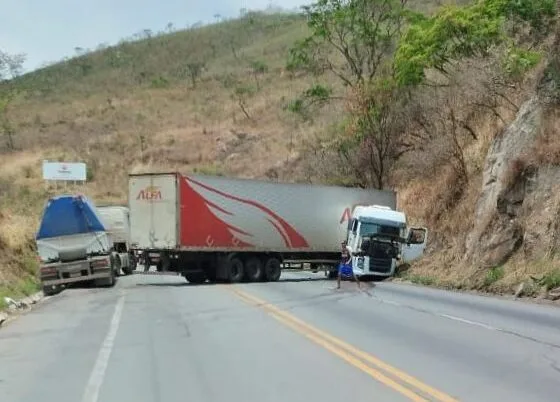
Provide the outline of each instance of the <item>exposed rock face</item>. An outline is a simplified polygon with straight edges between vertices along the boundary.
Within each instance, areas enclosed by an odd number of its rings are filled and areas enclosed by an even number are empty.
[[[560,167],[556,166],[546,166],[538,169],[527,187],[524,201],[520,216],[520,221],[524,227],[523,250],[524,255],[528,258],[541,258],[546,255],[551,257],[560,250]]]
[[[504,263],[519,249],[523,242],[523,227],[517,222],[509,220],[505,220],[498,216],[495,224],[490,227],[481,237],[481,241],[478,257],[480,263],[485,266],[492,267],[498,266]]]
[[[555,301],[560,299],[560,287],[559,287],[548,292],[547,297],[549,299]]]
[[[532,164],[519,164],[517,173],[512,178],[512,168],[519,159],[531,162],[531,152],[536,141],[544,129],[550,102],[544,102],[541,95],[536,95],[522,105],[514,121],[493,141],[486,158],[483,176],[483,184],[475,212],[475,224],[466,241],[466,259],[473,263],[488,267],[502,265],[517,251],[522,250],[526,258],[539,258],[554,255],[560,248],[560,166],[542,166],[536,167]]]
[[[523,244],[524,228],[517,218],[523,205],[528,190],[532,185],[533,178],[524,176],[519,180],[509,184],[507,180],[511,164],[515,160],[531,147],[540,132],[542,124],[542,107],[537,97],[533,97],[522,105],[515,119],[508,128],[496,138],[489,149],[483,174],[483,184],[475,212],[475,226],[467,238],[466,245],[466,259],[489,266],[495,266],[503,263]]]

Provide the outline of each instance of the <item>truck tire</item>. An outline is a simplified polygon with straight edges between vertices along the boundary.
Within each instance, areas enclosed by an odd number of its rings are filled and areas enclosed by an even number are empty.
[[[263,263],[261,259],[257,257],[249,257],[245,263],[245,268],[244,266],[246,280],[250,282],[257,282],[263,280],[264,274]]]
[[[144,251],[140,257],[142,265],[144,266],[144,272],[147,272],[151,266],[152,264],[152,262],[147,251]]]
[[[43,286],[42,290],[45,297],[46,296],[51,296],[56,294],[60,290],[55,286],[56,287],[50,286]]]
[[[281,275],[281,261],[277,258],[274,257],[267,259],[264,268],[265,277],[267,281],[275,282],[279,280]]]
[[[325,272],[327,279],[335,279],[337,276],[338,275],[338,271],[334,269],[330,269]]]
[[[119,255],[117,254],[113,255],[112,256],[112,265],[115,272],[115,274],[117,277],[121,275],[122,263],[122,262]]]
[[[226,264],[226,271],[229,282],[234,283],[238,283],[242,281],[245,275],[244,264],[240,258],[236,257],[230,257]]]
[[[196,284],[202,284],[207,281],[206,280],[207,278],[205,273],[203,272],[192,272],[188,273],[185,273],[185,278],[189,283]]]
[[[95,280],[94,285],[97,287],[113,287],[115,284],[115,276],[114,269],[110,269],[110,275],[108,278],[98,279]]]
[[[125,267],[122,268],[123,273],[128,276],[129,275],[131,275],[136,268],[137,266],[137,262],[136,257],[133,253],[129,253],[128,256],[128,261],[129,265]]]

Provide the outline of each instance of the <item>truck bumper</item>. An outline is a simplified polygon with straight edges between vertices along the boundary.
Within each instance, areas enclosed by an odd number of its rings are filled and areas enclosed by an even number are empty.
[[[42,286],[58,286],[64,284],[79,282],[92,280],[106,278],[110,277],[110,271],[108,268],[107,272],[75,277],[60,279],[49,279],[41,280]]]
[[[395,265],[394,260],[385,258],[381,259],[359,257],[356,262],[357,262],[355,272],[356,275],[367,277],[373,276],[378,277],[390,277],[394,275],[395,269]]]
[[[71,283],[89,281],[97,279],[109,278],[112,274],[110,261],[108,257],[102,257],[84,261],[47,265],[40,267],[41,279],[41,283],[43,287],[52,287]]]

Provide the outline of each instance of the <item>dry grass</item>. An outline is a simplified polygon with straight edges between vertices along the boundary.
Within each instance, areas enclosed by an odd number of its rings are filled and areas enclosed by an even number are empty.
[[[304,22],[298,15],[250,15],[243,19],[137,42],[94,53],[19,78],[19,85],[26,90],[10,108],[9,117],[17,132],[15,137],[16,151],[0,148],[0,286],[10,286],[33,271],[27,257],[32,256],[33,235],[36,230],[41,209],[48,196],[63,191],[81,191],[99,202],[125,202],[127,174],[131,172],[163,170],[261,177],[274,168],[282,173],[284,165],[293,161],[301,141],[321,126],[295,130],[295,118],[283,110],[283,106],[311,84],[310,77],[291,77],[283,71],[289,47],[308,32]],[[77,188],[45,186],[41,179],[41,162],[43,159],[87,162],[89,181],[86,186]],[[258,77],[258,88],[245,102],[250,118],[244,115],[235,96],[236,86],[257,86],[250,62],[261,60],[268,66],[268,72]],[[206,64],[194,87],[185,71],[187,63]]]

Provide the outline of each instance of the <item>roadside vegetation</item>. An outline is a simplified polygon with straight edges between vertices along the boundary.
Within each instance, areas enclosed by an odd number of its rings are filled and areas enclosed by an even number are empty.
[[[0,294],[30,293],[37,269],[32,239],[45,198],[60,191],[41,182],[41,160],[86,161],[88,168],[88,186],[77,189],[102,202],[126,202],[126,175],[131,172],[177,169],[186,172],[380,188],[396,188],[400,206],[414,222],[430,227],[429,254],[405,274],[410,280],[428,285],[507,292],[532,275],[537,288],[558,286],[558,263],[554,256],[542,262],[513,259],[499,266],[483,267],[464,262],[466,237],[473,226],[486,155],[494,139],[507,127],[546,75],[560,83],[560,64],[554,64],[558,42],[555,23],[556,5],[554,0],[407,1],[403,0],[320,0],[304,8],[301,14],[242,11],[239,18],[177,31],[171,27],[158,34],[145,30],[115,46],[100,45],[96,50],[76,48],[77,56],[21,76],[23,56],[0,53],[0,282]],[[560,164],[560,141],[550,135],[535,144],[535,152],[517,163],[521,172],[529,165],[552,166]]]

